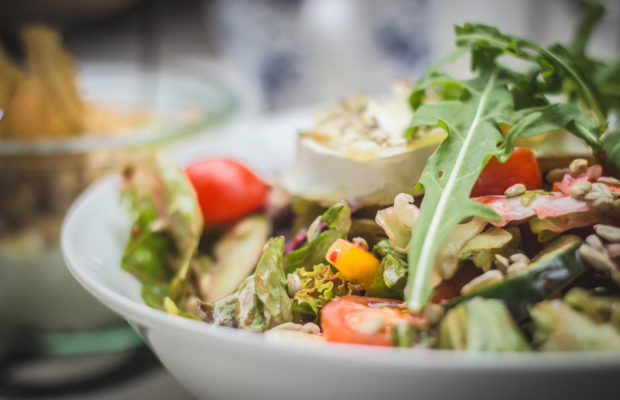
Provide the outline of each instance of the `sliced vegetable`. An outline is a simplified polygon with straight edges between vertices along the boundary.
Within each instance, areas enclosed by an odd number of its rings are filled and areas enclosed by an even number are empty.
[[[316,265],[321,264],[324,260],[328,250],[333,243],[337,240],[346,237],[351,225],[350,208],[346,202],[338,202],[322,214],[321,218],[328,228],[323,231],[310,242],[308,246],[296,250],[286,255],[285,260],[285,269],[286,273],[291,273],[300,268],[305,268],[310,270]]]
[[[283,255],[284,237],[270,239],[266,244],[262,255],[257,265],[255,273],[244,280],[235,293],[213,303],[201,303],[201,309],[206,315],[206,322],[218,325],[258,331],[263,331],[286,322],[293,322],[292,302],[287,293],[287,283],[283,268]]]
[[[488,162],[480,174],[471,192],[471,197],[476,197],[494,195],[503,195],[507,189],[516,184],[524,184],[527,190],[537,190],[542,188],[542,176],[536,158],[530,149],[516,147],[510,157],[504,163],[500,163],[496,157],[492,157]]]
[[[328,250],[325,259],[337,268],[340,273],[348,280],[354,282],[362,284],[365,289],[369,288],[372,283],[380,265],[380,261],[366,250],[352,243],[342,239],[338,239]]]
[[[226,224],[234,222],[252,212],[262,209],[266,205],[269,187],[250,170],[245,166],[235,161],[226,159],[207,159],[193,164],[186,168],[186,173],[196,191],[202,215],[207,226]]]
[[[530,350],[527,340],[514,321],[503,303],[499,300],[492,300],[476,297],[464,303],[449,311],[441,322],[439,329],[439,347],[443,349],[463,350],[474,352],[521,352]]]
[[[567,235],[554,240],[551,245],[554,250],[543,255],[525,271],[506,277],[503,281],[485,286],[447,302],[446,307],[451,308],[456,306],[463,302],[478,296],[485,298],[499,299],[503,301],[517,321],[521,321],[528,317],[528,306],[544,300],[566,286],[588,268],[577,258],[576,251],[582,242],[577,236]]]
[[[402,263],[396,258],[389,254],[384,257],[372,283],[368,288],[365,295],[371,297],[400,300],[404,300],[404,290],[407,278],[407,266]]]
[[[216,262],[211,268],[201,279],[201,288],[202,298],[209,302],[217,301],[233,293],[247,276],[251,274],[256,265],[261,254],[265,243],[269,236],[269,223],[264,216],[255,215],[241,220],[228,230],[220,240],[214,245],[213,252]]]
[[[391,327],[397,324],[425,325],[424,317],[409,313],[401,301],[357,296],[344,296],[336,299],[325,306],[323,310],[321,324],[326,341],[384,346],[391,346]]]
[[[325,305],[337,297],[352,295],[358,295],[363,289],[361,285],[350,282],[345,279],[340,272],[333,273],[329,265],[320,264],[313,267],[313,271],[308,271],[303,268],[298,269],[295,273],[300,279],[302,289],[296,293],[293,298],[293,308],[296,315],[303,314],[311,315],[315,316],[314,322],[320,321],[320,312]]]
[[[535,324],[534,343],[538,345],[538,350],[543,352],[556,351],[619,350],[620,350],[620,334],[609,324],[597,324],[584,315],[574,310],[560,300],[551,300],[537,304],[532,308],[530,313]]]
[[[492,266],[494,257],[497,254],[507,257],[517,252],[517,247],[519,247],[521,242],[519,229],[515,228],[500,229],[496,227],[492,227],[477,235],[468,241],[459,252],[459,261],[471,260],[476,266],[484,271],[490,270]]]

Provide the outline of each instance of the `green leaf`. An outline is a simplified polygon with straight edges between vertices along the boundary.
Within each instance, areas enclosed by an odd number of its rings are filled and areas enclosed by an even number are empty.
[[[587,44],[588,44],[592,33],[596,25],[600,22],[606,11],[605,7],[598,0],[582,0],[578,2],[584,13],[580,22],[577,28],[573,33],[573,37],[570,47],[570,52],[573,57],[584,57],[585,55]]]
[[[582,351],[605,350],[620,350],[620,334],[609,324],[597,324],[586,316],[576,311],[560,300],[552,300],[538,303],[529,311],[535,324],[534,341],[539,347],[538,351]]]
[[[603,145],[603,149],[606,154],[603,161],[608,169],[612,172],[615,177],[620,177],[620,126],[614,130],[606,134],[602,141]]]
[[[521,352],[531,350],[523,334],[515,323],[502,301],[477,297],[465,303],[461,304],[448,312],[442,321],[439,328],[439,348],[446,349],[463,350],[473,352]]]
[[[136,157],[125,167],[123,189],[121,195],[121,202],[129,211],[133,221],[132,234],[122,260],[122,266],[144,282],[161,282],[170,280],[170,264],[176,265],[177,273],[172,282],[170,289],[170,298],[176,302],[183,302],[189,291],[188,274],[191,261],[195,254],[203,227],[203,223],[194,189],[181,168],[162,153],[151,153]]]
[[[363,288],[359,285],[349,282],[338,272],[334,273],[331,269],[329,265],[320,264],[314,266],[311,272],[304,268],[300,268],[294,272],[300,278],[302,289],[296,293],[293,299],[293,305],[296,315],[301,313],[315,316],[315,322],[319,322],[321,309],[334,298],[354,294],[358,295]]]
[[[338,202],[327,210],[321,217],[326,224],[328,229],[322,232],[307,246],[289,253],[284,260],[286,273],[291,273],[300,268],[305,268],[310,269],[323,262],[329,248],[336,240],[346,238],[348,232],[351,226],[350,208],[346,202]]]
[[[375,245],[373,249],[373,253],[377,254],[381,259],[389,255],[397,259],[401,264],[407,265],[407,255],[394,249],[389,239],[385,239],[380,241]]]
[[[506,257],[516,253],[516,248],[520,246],[521,238],[519,228],[508,228],[504,229],[492,227],[477,235],[468,241],[459,252],[459,260],[461,263],[467,260],[471,260],[476,267],[480,268],[486,272],[490,270],[493,264],[493,259],[496,254],[500,254]]]
[[[503,34],[495,28],[481,24],[473,23],[467,23],[462,27],[455,27],[457,47],[469,48],[472,52],[473,70],[479,69],[481,65],[487,65],[501,54],[505,54],[539,64],[542,68],[542,77],[550,86],[553,92],[554,86],[552,81],[559,82],[568,79],[575,87],[588,106],[594,113],[600,123],[604,123],[606,119],[595,93],[584,78],[581,72],[563,55],[547,50],[528,40],[511,35]]]
[[[366,292],[365,296],[372,297],[376,297],[390,299],[403,300],[405,296],[403,292],[407,281],[407,266],[402,263],[391,255],[388,254],[382,261],[379,269],[372,283]]]
[[[470,200],[469,194],[487,160],[497,151],[497,147],[502,141],[503,137],[499,127],[500,122],[511,124],[512,99],[506,85],[498,81],[496,69],[484,79],[480,77],[468,82],[464,85],[471,94],[465,101],[446,101],[436,104],[422,105],[415,114],[410,126],[415,127],[426,125],[442,127],[449,134],[429,159],[418,184],[425,188],[425,196],[420,211],[420,215],[413,233],[408,255],[410,269],[407,301],[410,309],[419,312],[426,303],[431,293],[430,283],[434,259],[438,249],[453,229],[464,219],[471,216],[477,216],[491,220],[499,220],[500,216],[488,207]]]
[[[284,238],[278,237],[269,240],[257,265],[255,273],[244,280],[236,292],[225,298],[214,303],[202,303],[201,307],[207,316],[207,322],[219,325],[249,330],[262,331],[293,320],[292,303],[286,292],[287,287],[286,276],[284,272],[283,254]]]

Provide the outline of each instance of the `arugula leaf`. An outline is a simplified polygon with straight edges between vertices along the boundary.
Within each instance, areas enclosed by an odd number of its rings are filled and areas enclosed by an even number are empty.
[[[600,22],[606,11],[605,7],[598,0],[582,0],[578,2],[584,12],[582,19],[573,34],[573,38],[569,50],[573,57],[584,57],[587,45],[590,39],[592,33],[596,25]]]
[[[562,54],[544,48],[528,40],[511,35],[503,34],[495,28],[483,24],[467,23],[462,27],[455,27],[456,39],[457,46],[468,48],[472,51],[472,69],[476,70],[487,63],[489,58],[494,59],[501,54],[505,54],[538,64],[541,69],[541,76],[546,86],[536,81],[531,82],[537,86],[531,93],[539,92],[552,93],[557,91],[565,79],[570,80],[600,123],[606,121],[605,115],[602,111],[595,93],[584,78],[581,72]]]
[[[258,331],[264,331],[276,326],[293,320],[292,303],[286,292],[287,284],[284,272],[283,253],[284,237],[271,238],[265,246],[263,253],[257,265],[255,273],[244,280],[235,293],[213,303],[201,303],[201,308],[207,316],[206,321],[218,325]]]
[[[608,132],[602,140],[603,145],[603,149],[606,154],[603,161],[608,169],[612,172],[615,177],[620,177],[620,126],[614,130],[610,132]]]
[[[407,281],[407,266],[391,255],[388,254],[382,261],[379,269],[376,274],[374,280],[366,292],[365,296],[399,300],[403,300],[404,296],[403,292]]]
[[[490,220],[499,220],[500,216],[488,207],[470,200],[469,195],[474,184],[485,163],[496,150],[503,138],[498,126],[500,122],[511,123],[512,99],[506,85],[498,80],[498,70],[493,71],[463,84],[469,93],[469,97],[460,101],[446,101],[436,104],[427,104],[420,107],[415,114],[410,126],[414,129],[421,126],[437,126],[446,130],[448,136],[429,159],[418,184],[425,188],[425,196],[420,211],[420,215],[413,233],[408,255],[410,269],[407,300],[409,308],[414,311],[420,311],[426,303],[431,293],[430,285],[433,262],[438,249],[456,225],[469,216],[478,216]]]
[[[306,268],[309,270],[315,266],[323,262],[329,248],[336,240],[346,238],[348,232],[351,226],[351,213],[350,208],[346,202],[342,201],[335,204],[322,214],[321,218],[327,226],[327,229],[322,232],[307,246],[296,250],[286,255],[284,259],[286,273],[291,273],[300,268]]]

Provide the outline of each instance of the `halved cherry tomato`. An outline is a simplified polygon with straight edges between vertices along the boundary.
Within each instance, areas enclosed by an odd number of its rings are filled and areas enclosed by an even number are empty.
[[[186,174],[196,190],[198,200],[206,226],[227,224],[235,221],[252,212],[263,208],[266,202],[268,194],[268,186],[249,169],[236,161],[225,159],[209,159],[198,162],[187,167]]]
[[[421,324],[425,322],[424,317],[411,314],[401,301],[359,296],[345,296],[336,299],[326,305],[323,309],[321,315],[321,323],[324,336],[327,341],[336,342],[385,346],[390,346],[391,342],[390,328],[397,323]],[[355,328],[361,321],[380,317],[386,324],[374,333],[363,332]]]
[[[496,157],[492,157],[484,168],[479,177],[471,192],[471,197],[479,197],[489,195],[503,195],[507,188],[519,183],[524,184],[527,190],[536,190],[542,188],[542,176],[536,159],[533,153],[529,149],[521,148],[515,148],[513,153],[505,163],[499,163]]]

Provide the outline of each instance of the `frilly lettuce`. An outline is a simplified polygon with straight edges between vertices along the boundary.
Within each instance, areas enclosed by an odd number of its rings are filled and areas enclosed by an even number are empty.
[[[294,273],[299,276],[302,285],[302,289],[296,293],[293,299],[293,308],[296,315],[302,313],[316,316],[315,321],[319,320],[321,309],[334,298],[353,294],[357,295],[363,289],[361,285],[349,282],[338,272],[334,273],[331,269],[329,265],[319,264],[314,266],[313,270],[309,271],[303,268],[297,269]]]

